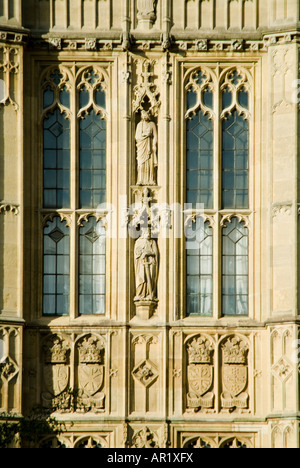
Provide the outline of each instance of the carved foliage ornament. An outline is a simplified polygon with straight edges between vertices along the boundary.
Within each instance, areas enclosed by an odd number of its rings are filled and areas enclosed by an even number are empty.
[[[3,213],[9,213],[9,212],[15,215],[18,215],[19,213],[19,206],[17,205],[4,202],[0,202],[0,214]]]
[[[151,449],[159,448],[159,442],[157,434],[151,430],[147,427],[145,427],[139,431],[134,434],[132,441],[132,448],[137,448],[141,449],[146,448],[153,448]]]

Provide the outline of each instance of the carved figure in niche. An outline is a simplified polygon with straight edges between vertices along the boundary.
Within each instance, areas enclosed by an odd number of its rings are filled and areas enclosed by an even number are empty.
[[[141,120],[137,126],[136,131],[137,164],[138,166],[138,176],[137,185],[156,185],[155,174],[155,169],[158,165],[157,154],[157,131],[155,123],[151,121],[149,112],[143,110],[141,113]]]
[[[144,229],[140,238],[136,240],[134,253],[135,263],[136,285],[136,294],[135,301],[157,301],[157,297],[156,292],[157,288],[158,266],[158,250],[156,241],[150,238],[150,233],[149,229]]]

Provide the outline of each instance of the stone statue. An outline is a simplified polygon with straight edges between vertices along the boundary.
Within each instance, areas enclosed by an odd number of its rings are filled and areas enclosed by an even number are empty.
[[[156,240],[150,239],[150,233],[148,229],[144,229],[141,237],[136,240],[134,254],[135,262],[136,286],[136,294],[135,301],[157,301],[156,291],[157,287],[158,269],[158,250]]]
[[[157,131],[155,123],[150,120],[150,116],[148,112],[142,110],[141,116],[141,120],[137,126],[136,133],[137,160],[138,168],[138,178],[137,185],[156,185],[154,172],[158,164],[157,157]]]

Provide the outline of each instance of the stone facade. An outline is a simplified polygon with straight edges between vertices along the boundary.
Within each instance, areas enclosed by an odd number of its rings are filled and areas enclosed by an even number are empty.
[[[54,409],[54,416],[65,424],[65,432],[57,439],[41,437],[40,447],[179,448],[299,448],[299,442],[298,279],[299,192],[298,157],[299,2],[295,0],[51,0],[0,0],[0,76],[2,89],[0,107],[0,403],[1,413],[12,413],[17,418],[38,404]],[[237,70],[249,94],[249,208],[241,210],[221,210],[215,190],[214,208],[202,214],[214,233],[214,257],[213,312],[211,317],[186,316],[185,251],[181,214],[174,207],[185,203],[185,154],[186,90],[193,86],[201,97],[201,83],[195,81],[195,72],[201,71],[215,97],[224,86],[235,86],[230,75]],[[96,88],[106,89],[107,161],[107,203],[116,209],[115,223],[106,245],[106,302],[104,315],[82,315],[78,314],[76,248],[79,228],[91,217],[109,227],[109,210],[95,211],[78,209],[76,190],[71,190],[70,209],[45,209],[41,201],[43,188],[42,95],[55,69],[60,73],[54,101],[68,115],[71,131],[71,180],[76,180],[78,143],[74,129],[89,105],[104,115],[94,95]],[[235,217],[242,221],[249,231],[249,313],[247,317],[221,315],[220,250],[220,231]],[[42,316],[43,228],[57,215],[70,229],[70,312],[68,316]],[[147,111],[147,141],[140,143],[137,128],[142,110]],[[76,91],[88,88],[90,99],[88,106],[77,109]],[[217,97],[210,115],[220,133],[220,104]],[[130,225],[143,231],[138,241],[124,235]],[[60,93],[66,88],[70,95],[69,107],[64,109]],[[198,213],[191,211],[185,222],[194,223]],[[218,165],[219,149],[215,144],[214,161]],[[157,214],[151,208],[156,201],[161,207]],[[136,202],[139,208],[130,212],[127,207]],[[217,186],[220,174],[215,170],[214,181]],[[143,255],[147,263],[139,263]]]

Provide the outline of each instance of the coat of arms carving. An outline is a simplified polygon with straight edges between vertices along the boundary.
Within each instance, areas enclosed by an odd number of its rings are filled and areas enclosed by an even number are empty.
[[[42,401],[45,407],[51,408],[56,406],[56,401],[61,394],[66,391],[69,385],[70,369],[68,360],[69,352],[69,345],[64,340],[57,336],[52,336],[47,341],[43,347],[44,355],[43,375],[44,377],[44,386],[46,390],[42,394]]]
[[[249,396],[247,392],[248,380],[248,367],[247,362],[248,352],[248,348],[245,342],[240,337],[230,337],[222,346],[222,385],[223,391],[221,397],[221,403],[223,408],[232,411],[236,408],[241,410],[248,408],[248,404]]]
[[[187,404],[188,408],[197,411],[201,409],[205,411],[214,407],[214,394],[211,390],[213,385],[213,381],[214,377],[213,372],[213,347],[211,342],[206,338],[199,336],[193,339],[187,346],[188,358],[188,362],[187,375],[188,385]]]
[[[101,391],[104,383],[104,345],[95,337],[91,336],[87,336],[78,344],[78,382],[79,394],[77,407],[79,411],[95,410],[96,411],[104,409],[105,394]]]

